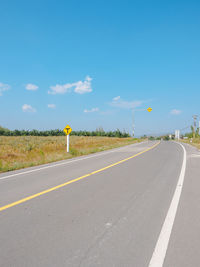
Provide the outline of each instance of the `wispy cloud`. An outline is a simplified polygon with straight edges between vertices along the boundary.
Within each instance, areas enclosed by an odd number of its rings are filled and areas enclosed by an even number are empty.
[[[11,87],[7,84],[1,83],[0,81],[0,96],[2,96],[3,92],[9,90],[10,88]]]
[[[36,109],[31,106],[32,105],[24,104],[22,107],[23,112],[33,112],[31,113],[36,112]]]
[[[101,111],[100,114],[103,115],[107,116],[110,115],[114,114],[113,110],[108,110],[104,111]]]
[[[38,90],[39,87],[37,85],[29,83],[30,84],[26,84],[25,88],[27,89],[25,90],[34,91]]]
[[[87,75],[84,81],[78,81],[74,83],[67,83],[62,85],[58,84],[49,88],[52,89],[48,91],[48,94],[54,94],[52,95],[59,94],[64,94],[73,90],[74,90],[74,92],[79,94],[83,94],[87,93],[92,92],[92,89],[91,84],[92,78],[88,76]]]
[[[177,109],[172,109],[174,110],[171,110],[170,114],[175,115],[179,115],[183,112],[182,111]]]
[[[110,104],[111,106],[124,109],[132,109],[140,106],[145,102],[143,101],[127,101],[120,98],[122,97],[118,96],[116,98],[115,96]]]
[[[98,112],[99,110],[99,108],[93,108],[89,110],[87,109],[84,110],[84,113],[89,113]]]
[[[48,108],[55,109],[56,107],[56,105],[54,104],[48,104]]]
[[[61,85],[57,84],[58,85],[52,86],[49,88],[52,89],[48,91],[48,94],[53,94],[51,95],[60,94],[64,94],[71,91],[71,89],[73,85],[68,83],[68,84]]]
[[[118,97],[114,97],[113,100],[114,101],[118,101],[120,98],[120,96],[116,96]]]

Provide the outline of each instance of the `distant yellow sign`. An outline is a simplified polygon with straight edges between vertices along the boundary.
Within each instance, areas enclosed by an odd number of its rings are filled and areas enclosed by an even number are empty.
[[[68,124],[63,130],[67,136],[68,135],[71,133],[72,129]]]
[[[147,110],[149,112],[153,111],[151,110],[153,109],[149,107]]]

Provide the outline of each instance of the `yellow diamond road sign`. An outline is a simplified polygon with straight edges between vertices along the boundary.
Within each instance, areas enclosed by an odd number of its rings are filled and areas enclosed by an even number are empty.
[[[63,130],[67,136],[68,135],[71,133],[72,129],[68,124]]]
[[[153,109],[149,107],[147,110],[149,112],[153,111],[151,110]]]

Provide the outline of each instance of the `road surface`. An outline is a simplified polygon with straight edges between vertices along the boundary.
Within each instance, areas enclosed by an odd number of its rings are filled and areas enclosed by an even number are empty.
[[[199,254],[200,242],[200,153],[189,145],[183,145],[173,142],[163,142],[151,141],[78,158],[12,172],[0,174],[0,266],[85,266],[89,267],[100,266],[109,267],[113,266],[154,267],[158,266],[171,267],[195,267],[200,266],[200,258]]]

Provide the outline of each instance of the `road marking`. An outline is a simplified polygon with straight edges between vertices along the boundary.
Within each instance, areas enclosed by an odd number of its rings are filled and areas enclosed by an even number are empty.
[[[192,158],[196,158],[200,157],[200,154],[191,154],[190,157]]]
[[[174,194],[167,214],[163,225],[158,239],[151,259],[149,265],[149,267],[162,267],[164,262],[169,242],[173,226],[175,219],[178,206],[179,203],[182,190],[184,181],[186,166],[186,151],[183,145],[179,143],[178,143],[183,149],[183,160],[180,174]]]
[[[82,158],[75,159],[70,161],[67,161],[51,165],[40,167],[32,170],[26,171],[21,172],[5,176],[1,177],[0,176],[0,180],[2,180],[17,176],[32,173],[38,171],[40,171],[46,169],[63,165],[65,165],[79,161],[96,157],[104,155],[111,153],[115,153],[114,152],[122,149],[128,146],[129,146],[129,145],[118,148],[115,148],[111,150],[104,152],[99,152],[96,154],[91,156],[87,156]],[[132,144],[130,146],[135,146],[137,145],[146,143],[147,141],[144,142]]]
[[[159,142],[155,144],[147,149],[136,154],[132,156],[107,166],[100,169],[87,174],[69,181],[64,183],[48,189],[35,194],[29,196],[19,200],[11,203],[4,206],[0,207],[0,212],[7,209],[15,206],[28,201],[32,199],[36,198],[40,196],[56,190],[60,188],[64,187],[68,185],[81,180],[92,175],[99,173],[110,168],[120,164],[129,160],[146,152],[154,148],[161,143]]]

